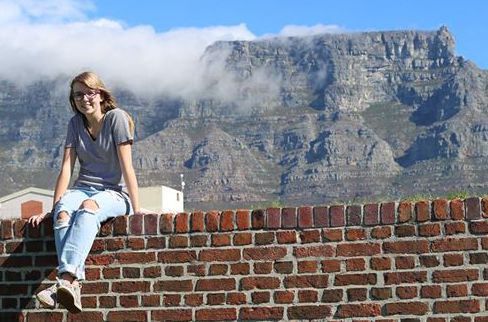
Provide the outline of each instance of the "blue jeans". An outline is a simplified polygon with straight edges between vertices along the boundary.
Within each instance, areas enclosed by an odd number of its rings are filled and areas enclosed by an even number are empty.
[[[57,255],[59,264],[58,275],[67,272],[71,274],[80,280],[85,279],[85,262],[94,241],[103,222],[113,217],[132,214],[133,210],[128,196],[124,193],[106,189],[98,189],[86,186],[75,186],[64,194],[61,198],[56,207],[54,215],[54,232]],[[98,207],[97,211],[85,208],[81,208],[82,202],[86,200],[90,200],[95,202]],[[65,220],[58,218],[59,212],[66,212],[70,218]]]

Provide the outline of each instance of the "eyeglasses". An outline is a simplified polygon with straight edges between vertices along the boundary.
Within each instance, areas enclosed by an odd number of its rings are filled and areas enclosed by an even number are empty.
[[[73,97],[76,101],[80,101],[84,99],[85,95],[88,99],[93,99],[96,95],[100,93],[100,90],[92,90],[87,93],[81,92],[77,92],[73,93]]]

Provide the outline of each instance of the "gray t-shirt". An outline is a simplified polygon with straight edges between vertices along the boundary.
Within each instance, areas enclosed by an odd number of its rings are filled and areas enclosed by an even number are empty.
[[[94,140],[84,125],[82,115],[78,113],[72,117],[68,125],[67,138],[66,136],[65,147],[74,147],[80,164],[80,169],[78,177],[73,185],[90,186],[97,188],[106,188],[118,191],[125,190],[125,185],[116,149],[117,145],[134,140],[130,131],[127,116],[123,110],[117,108],[107,112],[103,121],[103,125],[97,138]]]

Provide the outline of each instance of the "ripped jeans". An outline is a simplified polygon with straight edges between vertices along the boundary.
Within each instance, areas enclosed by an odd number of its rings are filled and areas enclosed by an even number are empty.
[[[56,250],[59,264],[58,271],[58,276],[67,271],[81,281],[85,279],[85,261],[91,249],[93,243],[102,223],[108,219],[118,216],[132,214],[133,210],[128,196],[124,193],[119,192],[107,189],[98,189],[87,186],[75,186],[64,194],[61,198],[56,207],[54,215],[54,230]],[[85,208],[80,209],[84,200],[90,200],[95,202],[98,207],[97,211]],[[66,212],[70,218],[63,219],[58,218],[59,212]]]

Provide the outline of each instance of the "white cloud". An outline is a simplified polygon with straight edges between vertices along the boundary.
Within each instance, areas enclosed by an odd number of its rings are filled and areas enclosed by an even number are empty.
[[[331,34],[348,32],[345,29],[336,25],[326,25],[318,24],[314,26],[306,26],[288,25],[282,28],[277,36],[283,36],[287,37],[292,36],[307,36],[319,34],[329,33]]]

